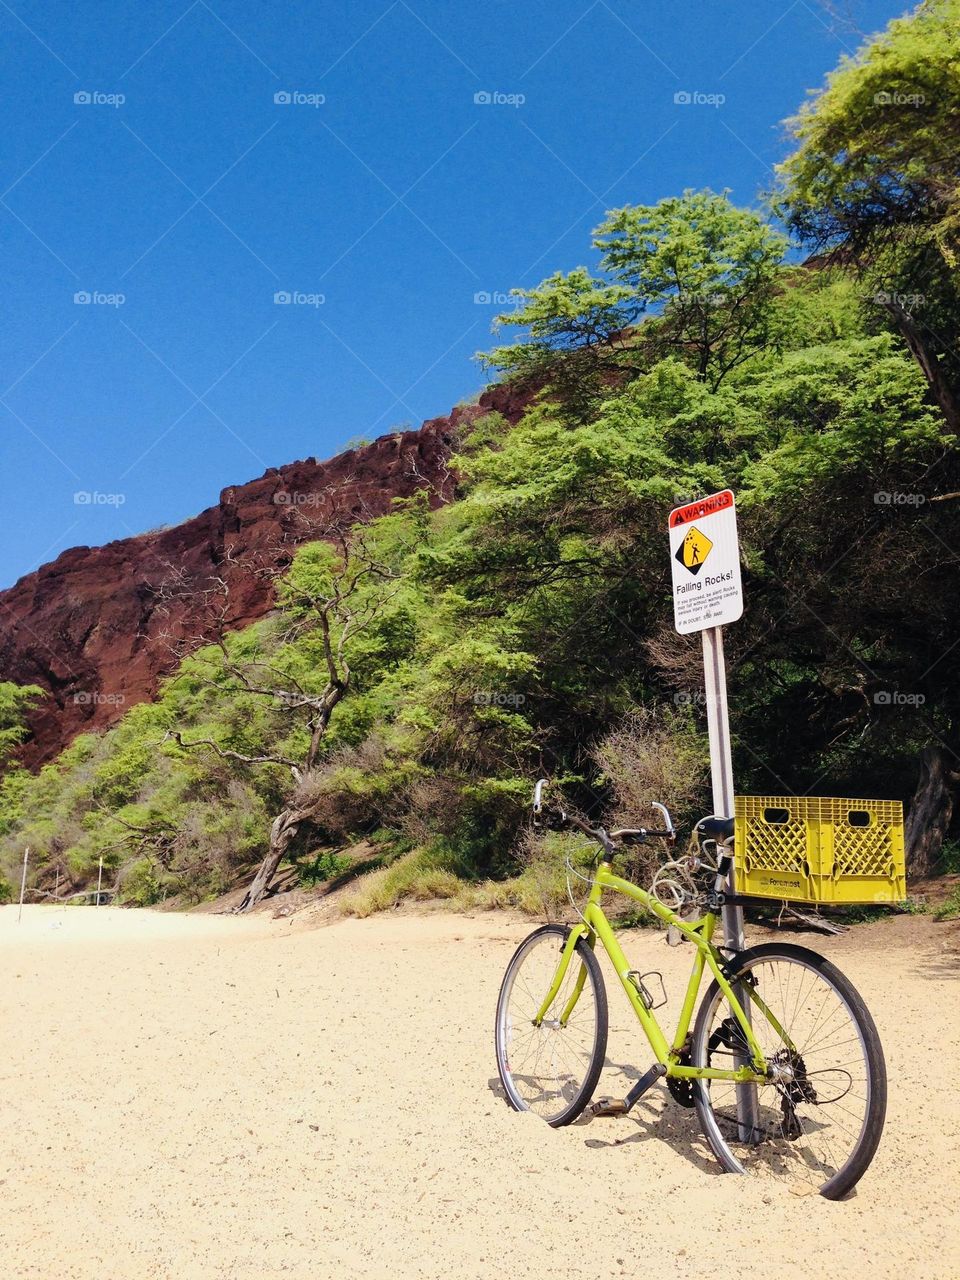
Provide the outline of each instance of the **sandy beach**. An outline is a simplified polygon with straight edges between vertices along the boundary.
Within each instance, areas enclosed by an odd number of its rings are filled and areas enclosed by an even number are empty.
[[[850,1200],[835,1204],[719,1173],[691,1113],[678,1108],[659,1086],[626,1118],[589,1120],[559,1131],[509,1111],[500,1094],[492,1048],[494,1004],[503,968],[530,923],[494,915],[398,914],[316,928],[308,920],[52,907],[0,908],[3,1038],[0,1275],[53,1280],[151,1278],[404,1277],[715,1276],[797,1275],[810,1280],[848,1274],[950,1280],[960,1276],[960,1110],[953,1078],[960,1051],[960,962],[956,927],[903,916],[857,928],[840,939],[801,939],[832,957],[864,993],[881,1031],[891,1080],[887,1128],[876,1160]],[[621,993],[608,981],[612,1009],[608,1061],[598,1092],[623,1093],[652,1060]],[[674,1019],[690,954],[647,929],[629,934],[626,951],[638,966],[662,968],[671,1000],[664,1019]]]

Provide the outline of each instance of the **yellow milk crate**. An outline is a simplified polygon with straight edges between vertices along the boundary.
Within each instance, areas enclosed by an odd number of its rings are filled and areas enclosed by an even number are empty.
[[[901,902],[906,896],[904,828],[902,803],[891,801],[785,796],[736,796],[735,801],[735,877],[737,892],[751,896],[817,903],[857,904]]]

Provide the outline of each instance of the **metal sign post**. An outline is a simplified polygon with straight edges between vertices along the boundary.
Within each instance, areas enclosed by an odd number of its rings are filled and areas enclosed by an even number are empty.
[[[702,633],[706,699],[714,812],[718,815],[728,817],[734,813],[734,793],[722,627],[706,628]],[[739,1083],[736,1087],[739,1139],[749,1143],[760,1126],[756,1085]],[[725,904],[721,912],[725,947],[735,952],[744,949],[744,918],[742,908],[734,904]],[[733,991],[749,1019],[750,1014],[749,995],[741,985],[735,985]],[[734,871],[731,865],[727,879],[728,892],[735,892]],[[738,1057],[734,1060],[740,1065],[745,1061]]]
[[[702,638],[714,815],[730,818],[734,812],[734,792],[722,626],[742,616],[743,601],[734,495],[729,489],[672,510],[668,521],[674,601],[675,629],[682,635],[700,630]],[[756,1085],[742,1083],[736,1087],[739,1138],[750,1142],[758,1129],[758,1109]],[[726,904],[721,908],[725,947],[735,952],[744,949],[744,914],[738,905]],[[734,986],[734,993],[749,1018],[749,1001],[741,986]],[[734,875],[732,865],[727,878],[728,892],[734,893]]]
[[[733,813],[734,793],[722,627],[706,628],[702,633],[706,700],[711,768],[713,809],[716,815],[728,817]],[[723,906],[722,916],[726,946],[738,950],[743,948],[743,911],[736,905]],[[729,890],[733,892],[733,874],[731,870],[728,880]]]

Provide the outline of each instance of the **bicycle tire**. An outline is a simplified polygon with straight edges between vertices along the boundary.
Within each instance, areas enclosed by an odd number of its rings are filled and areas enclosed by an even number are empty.
[[[874,1158],[883,1131],[887,1092],[886,1069],[879,1035],[867,1007],[853,985],[829,960],[803,947],[772,942],[739,953],[728,967],[728,977],[766,985],[760,994],[789,1036],[800,1035],[800,1015],[815,1009],[811,1031],[803,1024],[806,1043],[794,1038],[791,1050],[751,1001],[753,1030],[771,1064],[786,1075],[757,1088],[758,1125],[747,1142],[737,1121],[734,1086],[726,1082],[696,1080],[694,1094],[699,1120],[713,1152],[726,1172],[766,1172],[783,1179],[804,1181],[828,1199],[840,1199],[856,1185]],[[705,994],[698,1011],[691,1047],[693,1065],[708,1066],[722,1049],[736,1061],[745,1045],[739,1025],[721,1016],[728,1007],[715,980]],[[845,1038],[847,1028],[835,1020],[844,1010],[857,1035]],[[777,999],[793,1017],[794,1027],[773,1006]],[[864,1103],[858,1129],[854,1101],[860,1097]],[[798,967],[813,978],[809,981],[794,972]],[[777,1122],[774,1102],[781,1113]],[[844,1060],[833,1063],[835,1053]]]
[[[586,971],[583,992],[566,1027],[547,1018],[530,1032],[526,1030],[548,989],[570,930],[558,925],[546,925],[536,930],[521,942],[507,967],[498,996],[495,1027],[495,1044],[498,1072],[509,1103],[516,1111],[532,1111],[553,1127],[563,1127],[577,1118],[591,1099],[605,1060],[608,1026],[608,1008],[604,980],[595,954],[582,937],[577,941],[575,954]],[[565,1007],[579,971],[572,959],[562,985],[548,1012],[558,1013]],[[511,1001],[526,963],[528,975],[524,980],[525,990],[515,1002]]]

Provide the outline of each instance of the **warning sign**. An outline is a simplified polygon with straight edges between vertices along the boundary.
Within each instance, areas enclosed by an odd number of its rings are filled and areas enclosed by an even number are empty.
[[[736,621],[743,613],[743,603],[734,495],[729,489],[674,509],[669,515],[668,528],[670,544],[674,602],[675,628],[681,635]]]
[[[686,533],[676,554],[676,559],[695,575],[699,572],[714,544],[698,528],[692,527]]]

